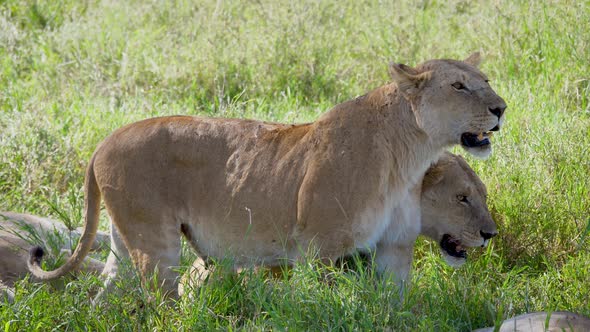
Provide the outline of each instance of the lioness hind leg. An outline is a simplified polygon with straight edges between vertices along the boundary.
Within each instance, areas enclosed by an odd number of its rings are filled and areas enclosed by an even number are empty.
[[[174,298],[178,298],[178,274],[175,269],[179,267],[180,259],[181,242],[180,235],[180,228],[176,228],[173,224],[164,224],[157,222],[151,222],[149,232],[143,234],[135,229],[126,229],[124,225],[117,224],[121,237],[125,243],[134,266],[139,272],[144,286],[149,286],[152,280],[151,277],[156,275],[158,284],[155,286],[162,290],[162,294]]]
[[[95,305],[101,301],[108,293],[112,292],[115,286],[115,281],[121,277],[121,265],[124,260],[130,263],[130,257],[127,249],[116,228],[111,221],[110,229],[111,227],[111,231],[110,238],[111,236],[110,252],[101,274],[105,279],[103,288],[95,297],[93,301]]]

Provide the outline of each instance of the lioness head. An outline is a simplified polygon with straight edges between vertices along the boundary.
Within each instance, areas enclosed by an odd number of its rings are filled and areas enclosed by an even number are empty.
[[[440,245],[443,256],[449,265],[457,267],[463,264],[467,259],[466,247],[486,246],[490,238],[497,234],[496,226],[487,208],[486,199],[487,194],[485,186],[479,178],[462,157],[447,152],[442,155],[439,161],[428,170],[423,179],[421,202],[422,220],[421,233],[437,241]]]
[[[465,150],[477,157],[482,158],[488,157],[492,150],[490,140],[491,132],[501,129],[506,104],[503,99],[496,94],[489,84],[488,78],[476,68],[480,61],[480,53],[475,53],[463,61],[451,60],[431,60],[421,64],[414,68],[401,64],[391,64],[390,73],[400,92],[411,104],[419,126],[435,141],[448,145],[460,144]]]

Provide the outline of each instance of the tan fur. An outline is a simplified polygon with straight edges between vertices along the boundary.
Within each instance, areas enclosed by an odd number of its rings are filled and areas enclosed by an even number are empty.
[[[540,331],[555,332],[559,331],[580,332],[590,331],[590,318],[576,313],[565,311],[556,311],[554,312],[535,312],[523,314],[517,316],[503,321],[500,326],[496,326],[474,330],[473,332],[512,332],[516,331],[521,332],[536,332]]]
[[[420,233],[440,243],[444,234],[449,234],[462,241],[466,247],[478,247],[487,244],[480,235],[480,231],[493,234],[497,233],[496,226],[488,210],[486,202],[486,188],[482,181],[468,165],[462,157],[445,152],[436,163],[429,168],[420,184],[416,185],[412,192],[416,191],[420,192],[421,228]],[[181,294],[188,289],[193,289],[200,286],[211,272],[202,260],[198,257],[183,277],[178,289]],[[444,257],[449,264],[456,267],[466,260],[450,256],[441,249]],[[408,275],[412,259],[412,255],[402,252],[404,256],[396,257],[397,260],[407,262]],[[467,194],[470,204],[466,205],[457,200],[457,196]],[[278,267],[273,267],[272,274],[276,273]],[[405,271],[400,264],[397,271]],[[416,222],[413,218],[410,222]]]
[[[497,235],[497,229],[487,206],[487,193],[486,186],[461,156],[445,153],[438,162],[427,171],[422,182],[421,207],[422,219],[421,233],[440,243],[443,235],[448,234],[459,240],[464,247],[473,247],[486,246],[489,240],[484,240],[479,232]],[[465,259],[451,257],[442,249],[443,258],[451,265],[456,267],[464,263]],[[457,199],[460,194],[466,196],[469,202],[464,204]]]
[[[187,293],[191,296],[193,290],[198,288],[206,281],[209,276],[213,271],[213,266],[209,266],[204,262],[202,258],[197,257],[182,277],[179,283],[178,288],[178,293],[180,297]]]
[[[311,248],[326,262],[359,249],[379,247],[386,229],[393,226],[383,249],[385,262],[399,250],[410,250],[419,231],[414,224],[391,224],[396,211],[412,214],[401,202],[414,196],[408,192],[445,148],[461,143],[461,134],[485,132],[499,125],[499,118],[489,111],[490,107],[505,106],[504,102],[489,86],[484,75],[476,68],[462,61],[448,60],[431,60],[411,69],[406,66],[392,64],[393,83],[336,106],[311,124],[290,125],[248,120],[178,116],[150,119],[128,125],[116,131],[102,142],[91,159],[86,176],[86,228],[79,245],[71,259],[54,272],[41,271],[38,260],[31,259],[29,266],[35,276],[47,280],[59,277],[79,264],[88,251],[97,228],[98,212],[101,197],[129,255],[142,276],[147,277],[156,269],[165,291],[176,294],[177,286],[175,267],[179,264],[180,235],[184,233],[201,258],[233,256],[237,266],[290,264],[298,260]],[[474,88],[470,95],[453,90],[450,84],[459,80]],[[396,260],[390,260],[383,268],[396,273]]]
[[[28,252],[32,245],[40,240],[48,247],[50,243],[57,247],[65,249],[70,249],[70,240],[73,241],[80,236],[80,230],[70,230],[62,223],[50,219],[27,214],[11,212],[0,212],[0,293],[4,292],[10,301],[14,294],[11,289],[16,281],[25,277],[29,272],[26,264],[28,257]],[[83,272],[100,272],[105,265],[88,257],[82,267]],[[101,247],[106,248],[109,235],[100,231],[92,245],[92,250],[96,250]],[[70,254],[64,253],[67,258]]]

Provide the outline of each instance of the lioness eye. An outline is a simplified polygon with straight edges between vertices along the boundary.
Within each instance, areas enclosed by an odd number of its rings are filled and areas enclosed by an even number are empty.
[[[468,202],[467,196],[463,195],[457,195],[457,200],[458,198],[459,202],[465,203],[469,203]]]
[[[466,90],[466,87],[460,82],[456,82],[452,84],[453,87],[458,90]]]

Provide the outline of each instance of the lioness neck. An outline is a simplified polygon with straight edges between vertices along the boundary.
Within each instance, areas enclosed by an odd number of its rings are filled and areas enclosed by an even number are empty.
[[[378,88],[365,95],[339,105],[319,119],[318,122],[327,121],[339,123],[339,130],[349,134],[346,138],[353,141],[360,149],[370,149],[373,153],[382,154],[378,159],[382,165],[372,165],[373,170],[376,167],[388,170],[379,172],[384,175],[388,173],[390,186],[416,184],[433,161],[437,159],[444,149],[443,144],[437,144],[418,124],[410,103],[398,93],[395,84],[389,84]],[[374,163],[374,159],[368,162]],[[353,135],[354,131],[358,135]]]

